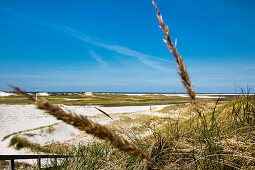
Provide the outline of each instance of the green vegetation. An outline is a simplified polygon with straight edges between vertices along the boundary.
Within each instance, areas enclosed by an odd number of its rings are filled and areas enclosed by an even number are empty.
[[[255,102],[255,96],[244,96],[243,98],[237,99],[225,104],[222,106],[216,105],[214,110],[212,111],[205,112],[205,115],[208,131],[199,125],[198,117],[194,117],[190,119],[167,124],[157,128],[154,136],[156,141],[153,147],[153,157],[167,166],[169,169],[179,167],[184,169],[188,168],[195,169],[193,168],[204,169],[252,169],[255,164],[255,140],[254,136],[255,110],[254,106]]]
[[[23,148],[26,148],[32,151],[32,152],[41,153],[39,152],[48,153],[59,154],[63,154],[72,147],[68,144],[58,143],[52,143],[48,145],[42,146],[36,143],[30,141],[23,137],[18,136],[14,136],[10,141],[9,147],[10,146],[14,146],[15,148],[15,149],[19,150]]]
[[[141,96],[137,95],[112,94],[106,94],[96,93],[93,95],[89,96],[82,93],[79,93],[71,95],[57,93],[46,97],[42,97],[54,104],[75,105],[81,105],[79,106],[90,105],[113,106],[130,106],[153,105],[158,105],[173,104],[188,103],[190,98],[186,97],[174,96],[158,95],[154,95],[150,94]],[[32,102],[27,98],[23,96],[0,96],[0,104],[32,104]],[[227,100],[231,100],[235,96],[227,95],[223,96],[221,99],[222,101]],[[215,101],[218,99],[216,98],[200,98],[199,101]]]

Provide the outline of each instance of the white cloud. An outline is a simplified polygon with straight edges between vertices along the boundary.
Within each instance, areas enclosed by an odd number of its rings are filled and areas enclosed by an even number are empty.
[[[100,63],[103,68],[107,68],[108,67],[107,63],[103,60],[102,60],[101,56],[97,55],[95,52],[91,51],[89,51],[90,56],[95,59],[98,63]]]

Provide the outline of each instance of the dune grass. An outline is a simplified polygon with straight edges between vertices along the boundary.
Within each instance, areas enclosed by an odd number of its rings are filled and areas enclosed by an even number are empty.
[[[37,143],[30,141],[24,137],[16,135],[17,136],[12,137],[10,141],[9,146],[13,146],[15,149],[19,150],[23,148],[29,149],[31,151],[35,153],[44,153],[61,154],[65,154],[68,150],[72,150],[72,149],[74,146],[68,144],[60,143],[53,143],[43,146],[42,146]]]
[[[204,131],[203,127],[199,126],[197,117],[184,121],[163,126],[157,132],[158,144],[154,147],[159,148],[156,158],[162,161],[164,160],[170,164],[169,168],[178,167],[187,168],[189,167],[203,169],[228,169],[235,168],[233,169],[252,168],[255,164],[255,154],[254,128],[254,123],[255,113],[254,108],[252,109],[250,104],[246,105],[248,99],[251,103],[255,103],[255,99],[253,95],[252,97],[239,99],[231,102],[211,112],[207,112],[205,115],[208,131]],[[170,150],[166,152],[165,148]],[[160,158],[157,157],[161,154]]]

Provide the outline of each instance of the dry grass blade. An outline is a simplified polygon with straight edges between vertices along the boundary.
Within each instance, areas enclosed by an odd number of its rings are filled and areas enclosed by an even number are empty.
[[[191,82],[181,55],[177,52],[176,46],[173,44],[171,40],[168,26],[164,23],[158,7],[155,3],[155,0],[152,1],[152,2],[157,12],[157,18],[159,22],[161,30],[162,30],[165,36],[164,42],[165,42],[169,50],[173,55],[176,61],[177,69],[178,73],[182,80],[182,82],[187,91],[188,94],[190,98],[190,101],[199,117],[200,121],[205,128],[206,126],[205,120],[201,110],[198,106],[195,99],[195,92],[193,88],[192,87]]]
[[[95,108],[102,113],[108,117],[113,120],[111,116],[102,110],[96,107],[93,108]]]
[[[132,156],[136,156],[145,161],[149,164],[159,169],[163,169],[154,162],[149,159],[148,155],[144,153],[141,149],[129,142],[125,139],[117,135],[112,131],[106,127],[102,125],[95,123],[87,118],[86,116],[77,115],[73,113],[69,112],[69,113],[66,112],[56,105],[53,104],[44,99],[40,99],[42,100],[38,100],[36,105],[39,109],[43,110],[52,115],[58,119],[64,121],[64,122],[73,126],[94,136],[104,140],[111,144],[115,147],[131,155]],[[34,97],[21,90],[17,87],[13,86],[11,86],[16,92],[26,96],[35,103],[35,101]]]

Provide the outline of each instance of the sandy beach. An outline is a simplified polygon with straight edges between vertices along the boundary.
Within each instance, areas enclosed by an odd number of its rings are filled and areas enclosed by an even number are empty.
[[[28,138],[34,142],[38,143],[42,146],[54,142],[69,142],[72,144],[84,142],[86,143],[86,140],[90,140],[91,137],[71,126],[62,122],[51,116],[47,114],[43,111],[38,109],[33,105],[0,105],[0,118],[1,122],[0,127],[1,128],[0,135],[1,140],[6,136],[14,133],[23,134],[29,133],[30,134],[34,134],[33,137]],[[112,107],[97,107],[110,114],[115,115],[127,114],[131,117],[136,115],[147,114],[152,114],[156,111],[170,105],[158,105],[156,106],[134,106]],[[60,105],[61,108],[68,111],[71,111],[79,115],[86,115],[95,122],[102,124],[107,124],[113,120],[106,117],[102,116],[102,113],[92,106],[70,106]],[[25,149],[17,150],[12,147],[8,147],[10,140],[14,135],[5,140],[0,142],[0,154],[32,154],[30,150]],[[34,129],[54,125],[52,124],[57,124],[53,126],[55,132],[47,133],[47,128],[32,130]],[[119,119],[115,116],[115,120]],[[29,131],[27,132],[20,132],[22,131]],[[154,112],[151,112],[152,109]]]

